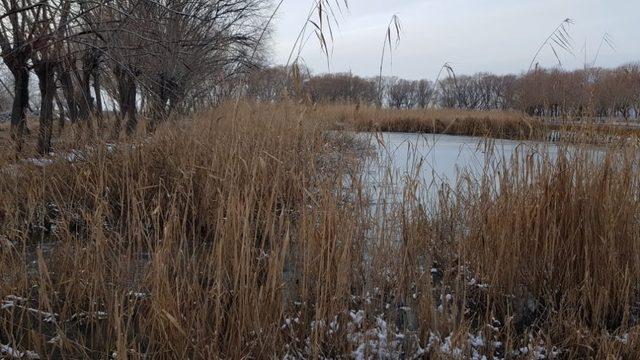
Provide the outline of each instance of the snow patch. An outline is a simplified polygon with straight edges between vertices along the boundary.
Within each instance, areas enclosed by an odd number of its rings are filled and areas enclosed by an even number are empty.
[[[6,357],[10,359],[40,359],[40,356],[36,353],[32,351],[27,351],[23,352],[13,348],[11,346],[7,345],[0,344],[0,354],[3,358]]]

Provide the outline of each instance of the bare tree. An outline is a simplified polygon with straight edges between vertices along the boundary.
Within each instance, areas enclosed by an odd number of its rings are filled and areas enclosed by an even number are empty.
[[[374,104],[377,98],[376,87],[377,89],[376,81],[372,79],[365,79],[354,75],[350,73],[339,73],[337,74],[328,74],[311,77],[305,84],[305,88],[311,100],[316,103],[349,103]]]
[[[11,136],[15,140],[17,152],[21,151],[25,134],[28,130],[26,122],[26,111],[29,106],[29,63],[33,50],[33,41],[39,24],[31,17],[33,13],[40,14],[44,11],[44,3],[31,0],[0,0],[0,11],[3,15],[0,19],[0,47],[2,59],[13,76],[13,104],[11,114]]]
[[[428,80],[422,79],[424,80],[419,80],[414,84],[415,98],[415,102],[416,106],[423,109],[429,107],[431,101],[435,92],[434,88],[433,83]]]
[[[394,79],[390,86],[388,90],[389,105],[398,109],[405,108],[412,108],[414,104],[415,83],[407,80],[401,79]]]
[[[10,88],[12,84],[12,80],[10,80],[11,75],[5,68],[2,63],[0,66],[0,112],[8,112],[11,106],[13,96]]]

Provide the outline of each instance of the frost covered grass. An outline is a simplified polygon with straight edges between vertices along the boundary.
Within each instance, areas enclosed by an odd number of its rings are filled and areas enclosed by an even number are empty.
[[[44,164],[22,161],[0,177],[0,356],[24,358],[406,358],[517,358],[634,357],[640,353],[638,337],[640,261],[640,238],[638,156],[636,148],[604,149],[596,159],[583,150],[561,153],[557,160],[531,156],[518,157],[495,178],[461,176],[457,183],[442,189],[436,199],[426,200],[420,184],[406,188],[401,201],[373,214],[360,167],[367,149],[350,137],[329,130],[338,118],[325,111],[292,104],[263,105],[241,104],[236,115],[232,106],[225,106],[191,120],[166,125],[148,139],[134,139],[135,146],[94,143],[79,156],[54,155]],[[427,201],[438,205],[427,211]]]

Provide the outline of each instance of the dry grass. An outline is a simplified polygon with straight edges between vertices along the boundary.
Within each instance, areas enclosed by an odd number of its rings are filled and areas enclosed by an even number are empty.
[[[381,220],[371,213],[360,170],[358,142],[325,130],[352,118],[342,107],[311,109],[292,104],[266,105],[242,104],[233,123],[234,109],[225,107],[158,130],[152,137],[110,147],[96,142],[81,160],[36,167],[23,164],[0,169],[0,343],[24,352],[30,350],[45,358],[105,358],[111,356],[138,358],[224,358],[390,356],[470,357],[474,354],[531,359],[535,350],[564,357],[636,356],[640,351],[637,335],[640,220],[637,216],[640,193],[637,150],[606,152],[599,161],[581,150],[554,161],[523,161],[503,170],[499,179],[461,178],[451,192],[441,192],[437,212],[426,212],[418,194],[408,189],[399,207],[390,207]],[[361,109],[354,115],[364,120],[372,110]],[[389,111],[373,121],[392,118]]]
[[[640,127],[628,124],[621,124],[572,121],[559,122],[541,118],[531,117],[516,111],[484,111],[445,109],[413,109],[409,110],[383,109],[375,107],[361,107],[353,105],[324,105],[316,107],[312,115],[331,124],[334,128],[358,131],[372,131],[414,133],[428,133],[473,136],[518,140],[544,140],[549,138],[550,133],[559,131],[562,135],[559,140],[574,143],[617,143],[623,138],[631,138],[635,140],[640,139]]]
[[[639,327],[639,288],[640,270],[638,266],[640,226],[639,212],[640,182],[637,172],[639,158],[637,147],[612,150],[587,148],[561,150],[557,159],[547,158],[534,160],[531,152],[522,155],[503,168],[498,178],[461,179],[457,189],[464,201],[448,199],[445,209],[458,211],[453,219],[427,221],[436,228],[458,224],[441,241],[453,241],[456,249],[441,258],[451,268],[463,264],[465,275],[457,274],[456,286],[479,323],[490,323],[496,318],[503,325],[502,330],[507,334],[533,333],[543,337],[546,344],[553,344],[562,350],[562,358],[579,358],[636,357],[640,348],[636,338]],[[474,288],[469,283],[485,283],[487,288]],[[506,342],[518,341],[507,337]]]
[[[0,183],[2,242],[0,297],[17,296],[27,300],[2,308],[1,340],[47,356],[96,357],[114,352],[173,357],[238,357],[283,351],[288,339],[280,328],[293,300],[310,305],[320,298],[324,308],[306,305],[300,309],[304,322],[338,312],[345,304],[329,300],[343,292],[344,300],[352,282],[344,278],[353,274],[349,259],[353,243],[336,238],[334,226],[351,221],[353,215],[337,207],[331,185],[319,186],[318,182],[336,182],[317,167],[334,167],[328,162],[336,151],[318,129],[300,121],[298,112],[283,106],[264,115],[263,109],[243,109],[238,123],[230,123],[227,111],[206,115],[188,125],[162,130],[150,140],[130,146],[123,144],[110,153],[104,145],[95,144],[95,152],[87,161],[54,164],[43,169],[23,166],[4,173]],[[58,315],[50,322],[25,308],[36,308]],[[336,250],[346,262],[337,262]]]
[[[337,121],[337,125],[358,131],[374,131],[420,133],[430,133],[477,136],[489,136],[508,139],[525,139],[540,138],[544,136],[544,128],[541,122],[516,112],[486,111],[488,112],[442,109],[406,110],[384,109],[373,107],[358,107],[350,105],[330,105],[320,107],[318,111],[329,121]]]
[[[33,158],[39,156],[36,149],[39,132],[39,121],[37,117],[27,117],[27,124],[28,133],[24,138],[24,144],[21,152],[16,155],[16,144],[11,138],[11,129],[10,122],[6,122],[0,123],[0,149],[5,150],[0,153],[0,164],[5,164],[13,162],[17,159]],[[106,141],[112,134],[108,131],[98,131],[95,119],[94,122],[94,128],[90,130],[85,127],[68,123],[61,130],[56,118],[54,126],[53,150],[60,152],[67,151],[81,146],[85,146],[101,139]],[[109,129],[111,129],[113,120],[107,118]],[[141,125],[141,132],[143,130]]]

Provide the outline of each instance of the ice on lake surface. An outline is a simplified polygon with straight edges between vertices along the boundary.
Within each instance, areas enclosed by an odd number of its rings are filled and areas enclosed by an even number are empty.
[[[388,201],[392,199],[400,200],[407,187],[418,184],[417,189],[422,196],[434,196],[444,183],[454,186],[458,176],[463,174],[478,179],[484,174],[491,176],[501,171],[504,165],[509,165],[514,156],[519,158],[530,156],[540,159],[547,158],[553,161],[557,156],[560,147],[552,143],[488,139],[476,137],[428,134],[394,133],[360,133],[357,135],[371,142],[377,156],[368,159],[363,176],[363,180],[376,203],[382,200]]]

